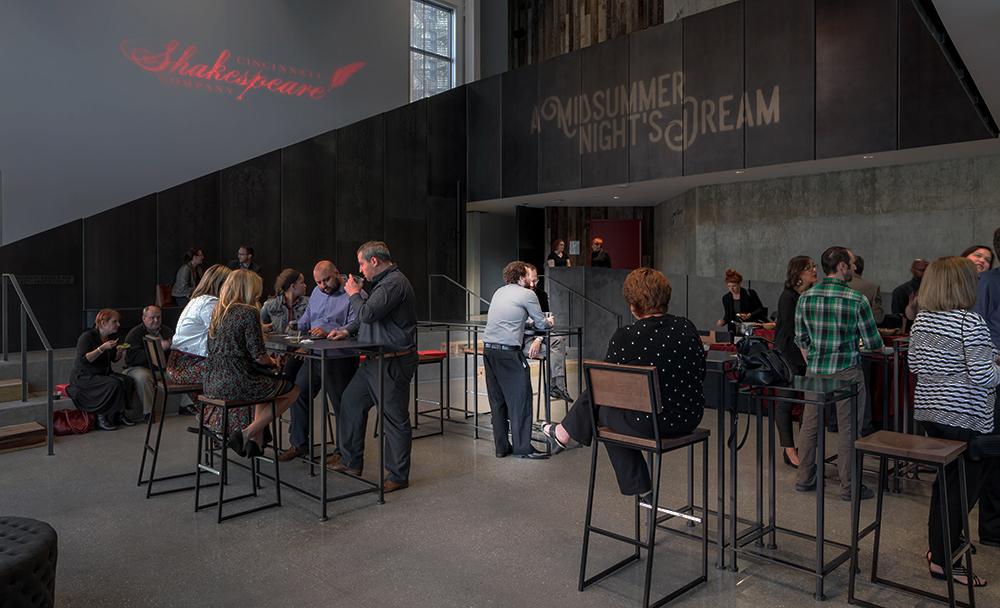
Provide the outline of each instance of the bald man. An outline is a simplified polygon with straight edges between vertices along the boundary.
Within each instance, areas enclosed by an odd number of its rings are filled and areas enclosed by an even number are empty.
[[[290,447],[279,456],[279,460],[287,461],[308,452],[308,423],[311,410],[309,405],[320,389],[322,372],[326,372],[326,393],[331,402],[334,414],[339,418],[342,393],[358,368],[359,357],[327,359],[325,370],[321,370],[321,361],[312,359],[299,370],[296,381],[301,393],[291,408]],[[349,296],[343,288],[343,280],[337,268],[331,261],[323,260],[314,267],[313,277],[316,283],[305,312],[298,321],[300,330],[320,339],[325,338],[331,333],[345,329],[355,320],[355,313],[351,305]],[[337,441],[334,454],[339,454],[341,441]],[[310,370],[312,377],[311,387],[309,382]]]
[[[169,353],[173,331],[170,327],[162,325],[162,310],[156,306],[152,305],[144,307],[142,314],[142,322],[129,331],[124,341],[128,346],[124,351],[126,367],[124,374],[135,379],[136,394],[142,404],[144,415],[149,416],[152,411],[156,396],[155,383],[151,372],[145,344],[143,338],[149,336],[159,338],[165,354]],[[127,416],[123,412],[123,419]]]

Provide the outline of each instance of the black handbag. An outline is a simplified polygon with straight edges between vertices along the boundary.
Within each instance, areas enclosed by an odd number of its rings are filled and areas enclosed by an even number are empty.
[[[783,354],[776,348],[771,340],[757,336],[748,336],[739,342],[737,346],[737,379],[741,384],[760,385],[778,385],[790,383],[793,377],[791,370]]]

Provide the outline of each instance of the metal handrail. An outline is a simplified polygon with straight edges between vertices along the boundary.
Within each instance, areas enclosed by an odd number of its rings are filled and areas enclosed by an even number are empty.
[[[48,455],[54,455],[53,414],[53,394],[54,382],[53,349],[39,323],[14,274],[4,273],[2,277],[2,317],[3,337],[2,344],[4,361],[9,361],[8,338],[8,311],[7,306],[8,286],[8,280],[13,287],[19,298],[21,306],[21,365],[22,403],[27,401],[27,321],[30,320],[43,345],[46,352],[47,364],[46,383],[47,397],[47,435]]]
[[[582,299],[586,302],[610,314],[614,315],[617,319],[618,328],[621,328],[622,324],[622,315],[617,312],[606,307],[596,302],[559,281],[546,274],[546,280],[560,286],[570,293]]]
[[[454,285],[465,291],[467,295],[473,296],[488,306],[492,303],[485,299],[480,295],[470,290],[460,283],[451,278],[450,276],[442,274],[432,274],[428,276],[428,304],[427,308],[428,314],[428,319],[433,321],[432,308],[432,297],[433,291],[431,287],[431,279],[436,278],[443,278]],[[471,316],[468,305],[468,298],[466,298],[466,320],[470,319]]]

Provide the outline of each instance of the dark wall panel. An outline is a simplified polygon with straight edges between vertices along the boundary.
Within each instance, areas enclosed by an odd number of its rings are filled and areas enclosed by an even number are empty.
[[[385,114],[385,213],[389,217],[425,220],[428,185],[427,124],[427,104],[425,100],[403,106]]]
[[[506,197],[538,193],[538,136],[537,123],[532,124],[538,98],[538,72],[536,64],[502,74],[502,196]]]
[[[745,64],[746,76],[745,97],[741,106],[746,109],[741,121],[745,134],[746,167],[780,164],[813,159],[815,152],[815,12],[813,3],[799,0],[745,0]]]
[[[337,191],[337,131],[331,131],[282,150],[282,170],[281,265],[298,269],[306,275],[307,286],[313,286],[312,269],[319,260],[330,259],[340,266],[340,262],[336,258],[336,239],[334,230],[336,217]],[[355,261],[347,260],[352,263],[344,271],[353,267]]]
[[[536,104],[538,120],[538,192],[549,192],[581,188],[581,163],[578,125],[580,118],[578,106],[581,82],[581,53],[577,51],[538,63],[538,96]]]
[[[253,261],[260,264],[265,296],[272,293],[275,278],[282,269],[281,248],[281,149],[223,170],[221,174],[221,238],[222,248],[220,261],[235,260],[238,249],[242,246],[252,247],[254,251]]]
[[[77,220],[4,246],[0,250],[0,268],[21,278],[24,293],[51,345],[55,348],[75,347],[77,339],[83,330],[82,306],[84,285],[83,254],[83,220]],[[8,346],[12,352],[21,352],[20,308],[13,288],[9,287],[8,303],[9,311]],[[28,321],[27,340],[29,350],[39,350],[43,345]],[[42,279],[36,284],[29,284],[32,278]]]
[[[427,193],[431,196],[453,198],[457,197],[458,185],[462,183],[464,197],[466,177],[466,99],[467,87],[459,87],[427,99],[427,133],[428,179]],[[499,139],[499,130],[495,129],[495,136]],[[499,90],[496,99],[499,104]]]
[[[426,236],[428,274],[443,274],[460,283],[464,280],[464,204],[460,210],[455,199],[444,197],[431,197],[428,201],[428,228]],[[442,278],[433,278],[430,283],[432,307],[428,312],[436,320],[456,320],[464,317],[464,292]]]
[[[428,188],[427,117],[427,101],[423,100],[399,108],[385,114],[385,240],[390,249],[400,253],[396,261],[414,287],[420,314],[426,304],[427,250],[427,192]]]
[[[357,272],[357,250],[360,245],[370,240],[384,240],[385,232],[385,115],[383,114],[342,128],[338,131],[337,200],[336,234],[337,238],[337,266],[343,272]],[[392,244],[388,243],[391,252]]]
[[[575,140],[579,142],[578,151],[581,156],[582,188],[627,182],[629,170],[629,150],[635,143],[633,136],[640,136],[629,128],[629,109],[620,108],[617,116],[609,117],[606,110],[600,114],[595,102],[599,99],[606,99],[614,91],[629,90],[629,38],[623,37],[607,43],[586,48],[580,52],[582,68],[581,83],[582,101],[579,110],[579,132]]]
[[[693,99],[684,103],[686,144],[684,155],[684,175],[697,174],[742,168],[744,163],[744,129],[737,129],[739,104],[744,85],[743,63],[735,59],[743,55],[743,2],[737,2],[684,18],[684,51],[685,95]]]
[[[220,245],[220,172],[214,172],[159,193],[157,197],[157,225],[159,233],[157,252],[159,284],[172,284],[182,263],[182,254],[190,247],[200,248],[205,256],[204,269],[216,263],[225,263],[231,258],[223,256]]]
[[[467,91],[468,175],[468,200],[475,201],[496,199],[502,197],[502,75],[500,75],[471,83],[465,87]]]
[[[142,307],[155,303],[156,265],[156,195],[154,194],[84,219],[84,239],[83,256],[86,281],[84,292],[84,308],[129,308]]]
[[[827,158],[897,149],[897,5],[895,1],[848,0],[816,0],[816,158]]]
[[[933,35],[910,2],[904,2],[899,4],[900,34],[899,89],[899,145],[900,149],[943,144],[987,138],[991,135]]]
[[[629,38],[629,74],[631,82],[637,83],[636,118],[632,119],[636,126],[636,140],[629,152],[629,181],[641,181],[682,176],[683,160],[682,112],[683,104],[683,21],[674,21],[669,23],[632,34]],[[651,100],[648,94],[655,90],[655,95]]]

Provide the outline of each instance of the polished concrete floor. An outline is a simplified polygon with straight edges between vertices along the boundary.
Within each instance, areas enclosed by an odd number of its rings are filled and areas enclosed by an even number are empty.
[[[415,440],[411,486],[377,503],[371,494],[331,503],[328,522],[318,521],[318,504],[293,491],[282,492],[283,506],[216,525],[214,511],[194,512],[192,491],[147,499],[136,481],[145,426],[59,438],[51,458],[40,448],[0,455],[0,514],[32,517],[49,522],[59,533],[57,604],[60,608],[109,606],[325,606],[338,607],[435,606],[557,606],[632,607],[640,605],[643,561],[581,593],[576,591],[591,449],[573,449],[545,461],[496,459],[489,432],[476,441],[468,427],[448,423],[445,435]],[[813,604],[814,578],[786,568],[742,557],[737,572],[716,568],[716,553],[710,550],[708,581],[671,604],[692,607],[745,606],[790,607]],[[928,578],[925,560],[928,485],[904,481],[902,494],[887,494],[881,574],[943,593],[946,584]],[[695,575],[698,543],[661,533],[654,563],[654,595]],[[794,471],[778,461],[778,524],[807,531],[815,530],[815,493],[794,492]],[[601,454],[595,522],[629,533],[632,502],[619,495],[605,455]],[[196,437],[184,431],[192,418],[167,417],[161,472],[191,470]],[[1000,549],[979,547],[975,570],[993,582],[976,594],[980,606],[1000,606]],[[835,478],[827,480],[827,536],[847,543],[849,539],[849,503],[841,502]],[[753,516],[752,437],[741,452],[740,480],[741,516]],[[858,594],[889,607],[938,605],[863,582]],[[672,456],[665,465],[664,502],[680,504],[683,499],[684,456]],[[761,550],[807,564],[815,553],[813,543],[779,535],[777,550]],[[848,568],[844,564],[827,577],[825,606],[847,605]],[[592,542],[592,557],[601,568],[627,553],[627,548],[599,538]],[[703,425],[712,429],[709,504],[716,505],[715,412],[708,411]],[[282,479],[318,486],[318,478],[308,479],[304,462],[282,465]],[[330,492],[357,490],[358,484],[331,473]],[[374,442],[369,442],[367,477],[376,474]],[[863,543],[862,571],[868,573],[871,539]],[[231,481],[246,488],[249,476],[237,470]],[[871,518],[875,501],[866,501],[864,515]]]

